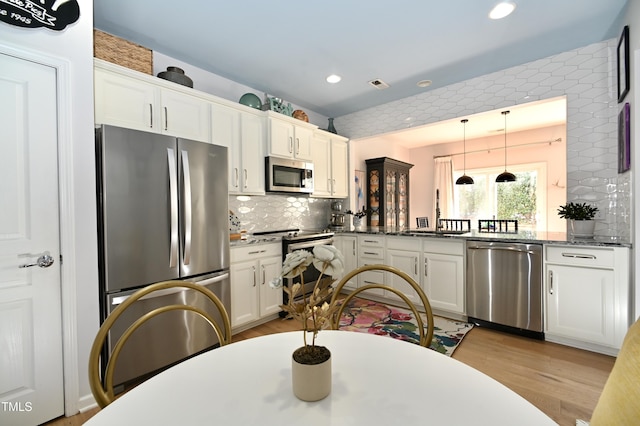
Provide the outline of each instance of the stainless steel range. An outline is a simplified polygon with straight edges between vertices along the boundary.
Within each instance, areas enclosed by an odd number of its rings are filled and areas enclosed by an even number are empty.
[[[307,250],[311,252],[315,246],[322,245],[330,245],[334,243],[334,233],[324,230],[312,230],[286,229],[276,231],[256,232],[252,235],[264,237],[280,235],[282,239],[282,245],[283,261],[287,254],[302,249]],[[312,291],[315,284],[321,273],[311,264],[302,275],[304,286],[304,294],[308,294]],[[284,285],[289,287],[296,283],[301,282],[301,277],[299,276],[294,278],[284,279]],[[283,299],[283,303],[288,303],[288,294],[284,292]]]

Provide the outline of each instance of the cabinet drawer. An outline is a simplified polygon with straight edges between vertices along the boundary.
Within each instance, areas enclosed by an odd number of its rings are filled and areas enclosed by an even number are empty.
[[[426,252],[440,254],[458,255],[463,256],[465,249],[465,243],[462,241],[448,241],[443,238],[423,238],[423,251]]]
[[[417,252],[421,251],[421,238],[417,237],[387,237],[387,249],[393,249],[400,250],[413,251]]]
[[[377,262],[368,262],[369,259],[381,260],[384,259],[384,248],[380,247],[368,247],[359,247],[358,252],[360,259],[365,259],[368,264],[375,263]],[[380,261],[376,263],[381,263]]]
[[[615,264],[615,254],[614,249],[608,248],[569,246],[546,246],[546,261],[549,262],[571,265],[598,267],[605,267],[612,268]]]
[[[376,247],[384,247],[384,243],[385,237],[383,236],[378,236],[369,235],[365,236],[358,236],[358,242],[359,246]]]
[[[231,247],[230,254],[231,263],[272,256],[281,256],[281,244],[265,244],[251,245],[236,247]]]

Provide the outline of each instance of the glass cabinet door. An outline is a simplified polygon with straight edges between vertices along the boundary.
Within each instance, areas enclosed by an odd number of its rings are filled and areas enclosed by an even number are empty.
[[[368,226],[384,226],[390,228],[402,228],[407,227],[409,215],[409,170],[414,165],[386,157],[366,160],[367,168],[367,185],[368,207],[370,211],[367,221]]]

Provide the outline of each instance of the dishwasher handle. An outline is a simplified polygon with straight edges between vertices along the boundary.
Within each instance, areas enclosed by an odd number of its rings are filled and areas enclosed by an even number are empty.
[[[487,250],[492,251],[490,250],[503,251],[523,253],[534,255],[537,254],[535,251],[529,250],[525,250],[513,247],[501,247],[491,246],[493,247],[487,246],[468,246],[467,249],[472,250]]]

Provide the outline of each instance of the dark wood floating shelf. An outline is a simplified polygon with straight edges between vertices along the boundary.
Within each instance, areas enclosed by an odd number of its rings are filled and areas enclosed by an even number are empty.
[[[518,233],[518,220],[498,220],[492,219],[490,220],[478,220],[478,231],[486,233]]]

